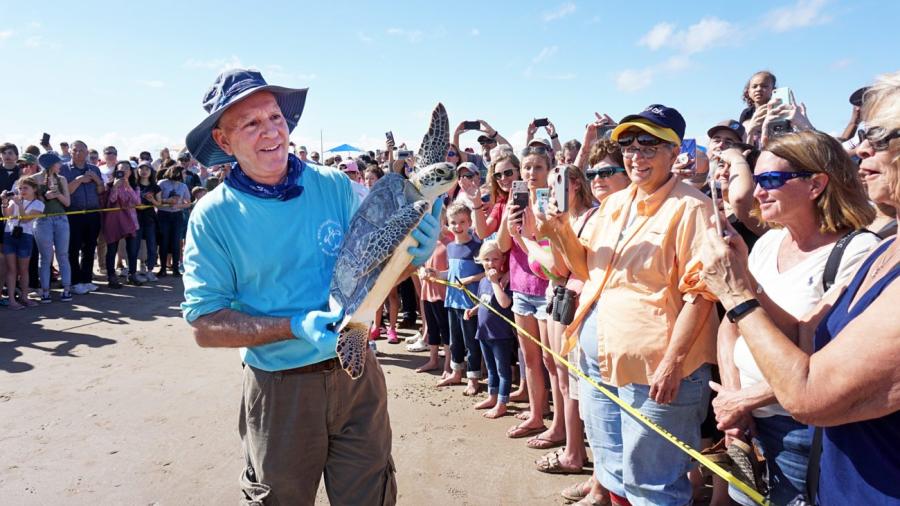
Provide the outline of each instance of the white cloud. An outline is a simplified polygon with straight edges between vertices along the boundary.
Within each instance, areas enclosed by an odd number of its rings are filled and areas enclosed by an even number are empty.
[[[656,25],[646,34],[639,40],[638,44],[645,46],[654,51],[664,46],[671,38],[675,28],[673,24],[663,22]]]
[[[243,65],[238,57],[233,55],[227,59],[222,58],[218,59],[202,60],[191,58],[184,62],[183,67],[193,69],[199,69],[216,70],[221,71],[233,68],[243,67]]]
[[[554,46],[543,47],[542,50],[533,58],[532,63],[536,64],[546,60],[555,55],[558,51],[558,46]]]
[[[654,69],[648,67],[643,69],[626,69],[617,73],[615,80],[617,88],[621,91],[630,93],[641,90],[649,86],[652,82],[655,73]]]
[[[136,80],[137,83],[150,88],[161,88],[165,87],[165,83],[160,80]]]
[[[357,36],[358,40],[359,40],[365,44],[372,44],[374,41],[374,39],[363,32],[359,31],[358,33],[357,31]]]
[[[638,41],[638,45],[645,46],[654,51],[667,47],[686,54],[698,53],[706,50],[718,43],[728,40],[736,31],[736,27],[727,21],[714,17],[707,17],[690,26],[686,30],[676,31],[675,25],[668,23],[658,23]]]
[[[833,18],[829,15],[822,12],[828,0],[797,0],[794,4],[774,9],[765,16],[766,25],[776,32],[783,32],[804,27],[827,23]]]
[[[832,70],[842,70],[847,68],[854,63],[852,59],[848,58],[843,58],[836,60],[830,64],[829,68]]]
[[[472,28],[470,31],[470,35],[474,37],[476,37],[480,35],[480,30],[476,28]]]
[[[420,30],[408,30],[397,28],[389,28],[386,32],[388,35],[405,37],[411,43],[416,43],[422,40],[423,32]]]
[[[726,40],[735,30],[731,23],[714,17],[702,18],[698,23],[690,26],[683,37],[682,48],[685,53],[690,54],[704,51],[718,43]]]
[[[6,40],[7,39],[11,37],[14,33],[14,32],[10,30],[6,30],[4,31],[0,31],[0,41]]]
[[[549,22],[557,20],[565,17],[572,14],[576,11],[576,6],[573,2],[568,2],[563,4],[558,8],[552,11],[545,12],[542,17],[544,22]]]

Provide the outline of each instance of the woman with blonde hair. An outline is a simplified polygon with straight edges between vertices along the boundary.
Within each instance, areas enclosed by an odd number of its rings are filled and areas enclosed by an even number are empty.
[[[503,151],[493,158],[488,169],[487,177],[490,190],[490,200],[493,204],[489,207],[477,207],[473,209],[473,221],[478,238],[487,238],[498,231],[502,220],[513,181],[519,180],[521,164],[518,158],[511,152]],[[482,206],[489,206],[485,202]]]
[[[900,330],[893,315],[900,298],[900,247],[894,237],[884,240],[848,275],[802,316],[789,315],[764,302],[752,266],[748,268],[746,246],[732,232],[724,239],[710,233],[698,280],[717,296],[740,331],[763,381],[768,385],[783,410],[799,422],[816,426],[821,438],[821,456],[809,464],[818,470],[818,481],[806,485],[813,496],[806,499],[819,505],[895,503],[900,494],[900,464],[895,455],[900,443]],[[867,185],[869,197],[875,202],[900,207],[900,72],[880,77],[865,96],[863,115],[866,125],[858,152],[862,160],[859,166]],[[862,208],[844,216],[832,207],[842,201],[835,199],[820,208],[820,233],[834,236],[833,230],[849,229],[868,216]],[[756,177],[759,184],[784,181],[802,189],[830,179],[821,173],[792,177],[765,177],[758,168]],[[787,139],[784,146],[773,143],[774,152],[764,152],[757,165],[770,171],[775,158],[794,155],[789,145],[798,141]],[[781,199],[769,202],[766,192],[756,191],[764,220],[781,205]],[[852,204],[857,199],[847,199],[842,202]]]

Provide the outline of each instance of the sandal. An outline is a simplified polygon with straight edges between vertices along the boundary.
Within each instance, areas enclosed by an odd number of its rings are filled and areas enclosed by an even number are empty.
[[[564,467],[559,458],[559,453],[554,452],[545,456],[546,458],[539,459],[536,463],[536,468],[538,471],[550,474],[574,474],[581,473],[583,469],[581,466],[578,466],[570,468]]]
[[[586,481],[574,484],[566,488],[561,492],[561,496],[569,502],[576,502],[582,500],[590,494],[591,484],[591,479],[586,480]]]
[[[528,440],[526,444],[527,448],[543,450],[560,447],[566,443],[565,439],[555,441],[538,436],[536,436]],[[555,452],[551,455],[558,459],[558,457]]]
[[[543,433],[547,428],[543,425],[539,427],[531,428],[524,427],[520,425],[516,425],[507,431],[507,437],[515,439],[527,437],[537,435]]]
[[[573,506],[611,506],[611,501],[609,496],[605,496],[599,499],[595,498],[590,493],[583,498],[572,505]]]

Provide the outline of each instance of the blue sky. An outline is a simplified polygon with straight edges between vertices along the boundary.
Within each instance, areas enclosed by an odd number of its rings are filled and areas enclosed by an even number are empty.
[[[46,130],[55,141],[82,138],[94,147],[117,144],[120,153],[135,154],[139,150],[182,146],[185,133],[203,118],[200,98],[221,69],[231,66],[259,67],[270,83],[310,88],[305,113],[291,139],[318,151],[322,129],[325,149],[346,142],[369,149],[383,146],[385,130],[392,130],[399,142],[419,143],[431,109],[440,100],[447,106],[453,128],[460,120],[485,119],[520,148],[530,119],[547,116],[557,125],[562,139],[579,138],[596,111],[620,118],[655,102],[677,107],[687,119],[688,135],[706,141],[704,131],[715,122],[740,114],[742,85],[755,70],[768,68],[807,105],[814,126],[832,133],[841,131],[850,113],[849,94],[881,73],[898,70],[896,33],[900,4],[892,1],[792,0],[748,2],[537,2],[192,2],[1,2],[0,7],[0,48],[4,69],[0,84],[0,141],[34,144]],[[463,137],[463,146],[476,144],[472,134]]]

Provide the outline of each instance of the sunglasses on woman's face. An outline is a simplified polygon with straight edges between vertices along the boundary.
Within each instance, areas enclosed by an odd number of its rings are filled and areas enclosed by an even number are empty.
[[[781,188],[783,186],[790,180],[798,178],[808,178],[814,175],[812,172],[797,172],[775,171],[771,171],[757,175],[753,175],[754,183],[766,190],[772,190]]]
[[[888,150],[890,141],[896,138],[900,137],[900,129],[896,129],[888,133],[884,127],[873,126],[868,128],[860,128],[857,133],[858,133],[859,142],[861,143],[868,140],[874,151],[878,152]]]
[[[458,153],[454,151],[448,151],[447,156],[448,157],[454,157],[458,156]]]
[[[495,172],[493,175],[494,179],[497,180],[504,178],[512,177],[515,173],[515,169],[507,169],[501,172]]]
[[[585,174],[588,180],[592,180],[598,177],[601,179],[606,179],[618,173],[625,173],[625,168],[621,167],[594,167],[586,170]]]
[[[647,133],[642,132],[638,133],[634,132],[627,132],[624,134],[619,136],[617,141],[620,147],[624,148],[632,145],[636,140],[639,145],[647,147],[656,146],[667,142]]]

